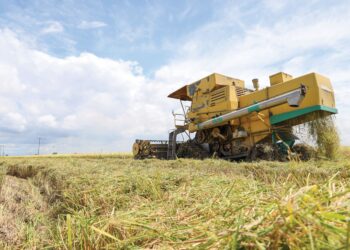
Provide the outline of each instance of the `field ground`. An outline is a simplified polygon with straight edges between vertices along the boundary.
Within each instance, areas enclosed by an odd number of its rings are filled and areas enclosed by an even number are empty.
[[[302,163],[295,162],[283,163],[277,162],[235,163],[212,159],[203,161],[181,159],[173,161],[150,160],[136,161],[128,154],[33,157],[8,157],[0,159],[0,248],[14,248],[107,249],[136,249],[143,248],[166,249],[266,249],[301,249],[350,249],[350,149],[344,149],[340,158],[336,161],[319,160]]]

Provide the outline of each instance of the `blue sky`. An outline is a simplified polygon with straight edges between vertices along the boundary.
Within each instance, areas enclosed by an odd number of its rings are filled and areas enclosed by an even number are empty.
[[[336,118],[343,144],[350,145],[350,119],[348,115],[350,105],[348,88],[350,65],[350,1],[278,1],[273,0],[251,1],[83,1],[0,1],[0,136],[9,154],[31,154],[36,151],[35,146],[38,136],[43,137],[43,152],[76,152],[127,151],[135,137],[166,138],[166,133],[172,126],[171,110],[178,108],[177,103],[166,98],[167,94],[181,86],[213,72],[218,72],[245,80],[249,88],[252,78],[259,78],[263,86],[268,85],[268,76],[279,71],[284,71],[295,76],[315,71],[327,76],[332,80],[340,113]]]
[[[142,64],[146,72],[150,73],[169,59],[176,49],[172,43],[180,43],[186,34],[206,23],[210,23],[216,16],[215,10],[221,1],[208,2],[204,5],[202,1],[80,1],[2,1],[0,5],[2,26],[26,32],[31,32],[38,45],[53,55],[60,56],[77,55],[83,51],[87,51],[102,57],[117,59],[124,58],[137,61]]]
[[[139,62],[144,69],[146,74],[150,74],[180,51],[178,45],[189,41],[192,33],[204,27],[221,23],[217,29],[209,29],[206,38],[210,40],[211,44],[232,36],[243,37],[247,29],[256,25],[265,26],[273,25],[276,20],[280,22],[295,18],[294,9],[300,8],[300,2],[296,1],[284,5],[276,1],[137,1],[35,1],[0,1],[1,26],[29,35],[41,49],[53,55],[60,57],[79,54],[86,51],[101,57],[132,60]],[[332,8],[325,2],[311,1],[302,5],[305,10],[316,8]],[[300,11],[307,15],[307,11]]]

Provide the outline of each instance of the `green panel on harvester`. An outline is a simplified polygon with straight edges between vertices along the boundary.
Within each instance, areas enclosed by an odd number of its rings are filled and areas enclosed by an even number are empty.
[[[313,106],[297,110],[281,114],[272,116],[270,118],[270,122],[271,124],[275,124],[291,119],[310,113],[316,111],[326,111],[336,115],[338,109],[327,107],[328,106],[316,105],[314,106]]]

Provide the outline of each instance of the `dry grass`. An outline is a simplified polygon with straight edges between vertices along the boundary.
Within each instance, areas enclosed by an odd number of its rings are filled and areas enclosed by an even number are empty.
[[[252,249],[289,249],[349,249],[350,239],[350,159],[349,155],[335,161],[312,161],[304,163],[288,162],[233,163],[219,160],[181,160],[169,161],[154,160],[134,161],[131,156],[121,155],[95,156],[84,156],[7,158],[2,161],[0,170],[13,178],[26,180],[22,187],[32,186],[32,202],[18,204],[25,214],[30,214],[25,221],[22,217],[18,217],[23,228],[17,231],[20,239],[14,242],[0,235],[3,247],[19,248],[104,249],[123,249],[144,248],[167,249],[235,249],[239,248]],[[43,209],[29,210],[38,201],[47,206]],[[5,182],[2,188],[9,188]]]

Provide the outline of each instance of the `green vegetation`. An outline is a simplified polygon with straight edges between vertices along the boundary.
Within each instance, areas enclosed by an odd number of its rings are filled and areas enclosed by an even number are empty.
[[[204,249],[208,248],[225,249],[275,249],[280,248],[289,249],[350,249],[350,154],[346,149],[341,159],[330,161],[291,162],[287,163],[274,162],[238,163],[216,160],[187,160],[181,159],[173,161],[150,160],[136,161],[129,155],[100,155],[3,158],[0,165],[0,176],[4,176],[0,194],[0,247],[19,248],[102,249],[132,249],[145,248],[168,249]]]

